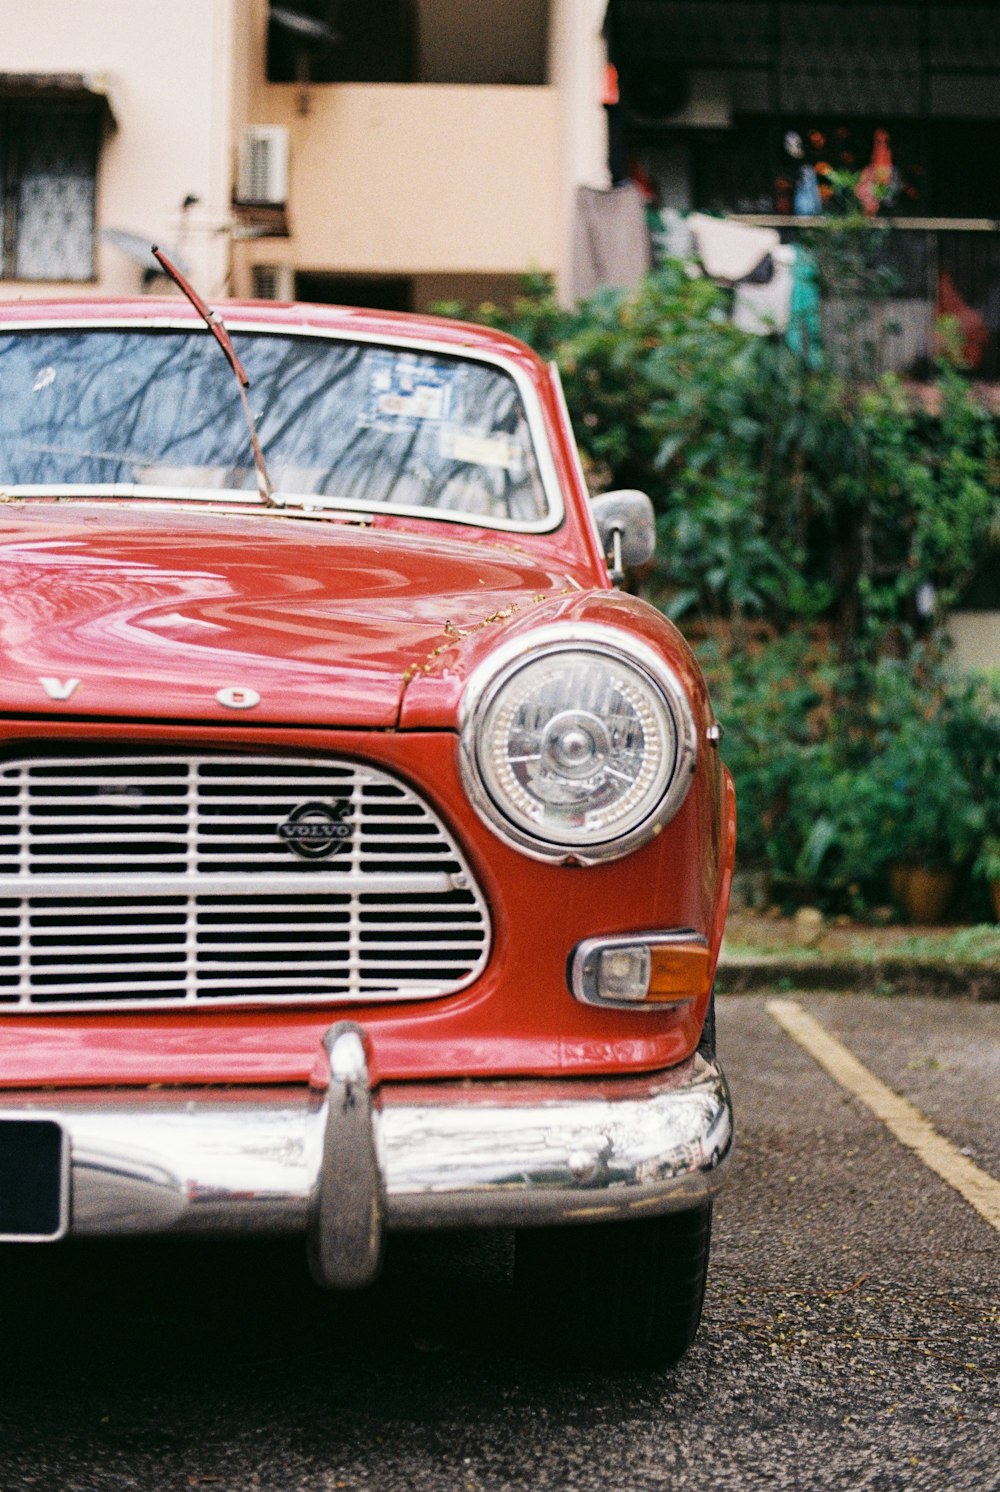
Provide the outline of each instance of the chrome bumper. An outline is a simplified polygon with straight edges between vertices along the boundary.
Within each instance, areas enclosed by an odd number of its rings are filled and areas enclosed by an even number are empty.
[[[670,1071],[624,1078],[536,1079],[369,1085],[366,1037],[360,1026],[342,1022],[327,1032],[319,1076],[311,1088],[112,1090],[6,1094],[0,1102],[0,1118],[28,1115],[57,1119],[69,1136],[70,1205],[67,1232],[75,1236],[304,1233],[308,1238],[313,1272],[322,1284],[340,1287],[366,1284],[377,1272],[384,1230],[577,1223],[684,1210],[705,1201],[719,1189],[730,1154],[733,1134],[731,1100],[721,1068],[696,1057]]]

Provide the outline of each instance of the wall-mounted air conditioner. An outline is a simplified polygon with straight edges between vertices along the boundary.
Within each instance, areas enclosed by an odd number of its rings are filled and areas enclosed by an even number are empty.
[[[240,203],[283,205],[287,199],[289,160],[289,141],[287,128],[280,126],[246,126],[241,135],[238,159],[236,200]]]

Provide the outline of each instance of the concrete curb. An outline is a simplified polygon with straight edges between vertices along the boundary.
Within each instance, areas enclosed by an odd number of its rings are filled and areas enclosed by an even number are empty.
[[[913,995],[992,1002],[1000,1002],[1000,968],[996,964],[965,961],[916,959],[886,956],[871,960],[848,957],[834,959],[767,955],[722,955],[716,974],[715,989],[723,994],[746,994],[777,990],[834,991],[887,995]]]

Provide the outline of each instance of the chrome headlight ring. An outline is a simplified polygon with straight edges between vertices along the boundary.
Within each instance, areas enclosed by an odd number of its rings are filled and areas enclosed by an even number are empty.
[[[548,862],[593,864],[621,857],[648,841],[674,816],[686,796],[697,760],[697,730],[691,705],[678,677],[653,648],[615,627],[596,623],[553,624],[503,645],[472,673],[460,707],[460,757],[464,787],[477,813],[502,840],[534,858]]]

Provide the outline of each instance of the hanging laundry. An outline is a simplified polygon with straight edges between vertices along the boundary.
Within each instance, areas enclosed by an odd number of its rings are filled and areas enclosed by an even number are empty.
[[[797,248],[794,261],[788,330],[785,339],[788,345],[801,356],[807,367],[815,371],[823,362],[822,345],[821,296],[818,268],[815,260],[808,250]]]
[[[692,212],[686,219],[686,224],[693,236],[696,249],[707,276],[731,286],[753,273],[761,263],[780,243],[780,236],[777,230],[757,227]]]
[[[791,315],[791,300],[797,249],[792,245],[778,245],[770,255],[773,265],[772,275],[766,283],[755,283],[751,280],[742,281],[735,286],[732,323],[742,330],[757,335],[783,335],[789,327]]]
[[[601,287],[630,288],[637,286],[651,266],[651,246],[645,206],[641,193],[631,181],[606,190],[584,187],[577,188],[573,245],[572,292],[575,299],[585,298]]]

